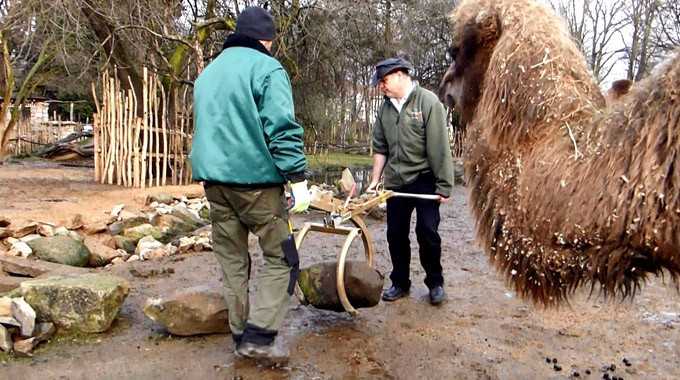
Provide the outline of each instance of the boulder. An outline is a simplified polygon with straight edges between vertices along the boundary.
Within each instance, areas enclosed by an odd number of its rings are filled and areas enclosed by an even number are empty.
[[[135,240],[125,237],[121,235],[116,235],[112,238],[114,238],[117,249],[121,249],[127,252],[128,253],[133,254],[135,251],[137,243]]]
[[[201,227],[208,224],[198,216],[198,212],[190,210],[185,206],[181,204],[173,206],[173,212],[170,214],[177,217],[184,221],[188,224],[193,225],[192,231]]]
[[[21,284],[21,291],[26,301],[35,309],[39,321],[50,321],[62,328],[88,333],[96,333],[106,331],[119,313],[121,306],[129,291],[129,284],[123,279],[115,276],[104,274],[87,274],[70,278],[61,276],[25,281]]]
[[[123,236],[136,242],[145,237],[150,236],[158,240],[163,238],[164,234],[161,229],[153,226],[150,224],[146,223],[134,227],[128,228],[123,231]]]
[[[35,255],[39,258],[45,261],[80,267],[87,265],[91,254],[88,248],[80,241],[76,240],[69,236],[55,236],[53,237],[45,237],[28,242]]]
[[[148,299],[144,307],[144,313],[152,320],[162,325],[172,334],[183,336],[217,333],[229,333],[227,306],[223,296],[217,289],[212,289],[206,286],[199,286],[178,291],[168,297],[153,298]]]
[[[126,219],[113,223],[108,226],[109,232],[112,235],[118,235],[126,229],[137,226],[142,224],[149,223],[148,218],[143,216],[136,216],[131,218]]]
[[[159,204],[171,204],[173,203],[175,199],[172,195],[165,193],[159,193],[157,194],[153,194],[147,195],[145,202],[145,205],[149,205],[155,202]]]
[[[344,309],[339,299],[336,288],[336,262],[322,262],[301,270],[298,282],[307,302],[316,308],[335,311],[343,311]],[[344,279],[347,296],[350,302],[354,308],[362,308],[375,306],[379,303],[383,286],[383,276],[376,270],[368,266],[366,262],[352,261],[346,261]]]
[[[152,220],[152,224],[158,228],[162,233],[162,237],[156,239],[164,243],[168,243],[178,237],[190,234],[195,230],[201,226],[194,222],[188,222],[186,218],[184,219],[172,214],[157,214]]]
[[[31,337],[34,331],[36,319],[36,313],[32,307],[22,298],[13,298],[11,307],[12,313],[12,317],[20,323],[21,327],[21,335],[25,337]]]
[[[167,246],[150,236],[146,236],[139,241],[136,248],[135,253],[137,255],[143,260],[158,258],[168,256],[174,254],[178,248],[170,245]]]
[[[111,262],[114,258],[119,257],[123,255],[120,251],[109,247],[104,244],[97,239],[93,237],[85,237],[84,243],[90,251],[90,255],[88,263],[89,267],[99,267],[104,266]]]

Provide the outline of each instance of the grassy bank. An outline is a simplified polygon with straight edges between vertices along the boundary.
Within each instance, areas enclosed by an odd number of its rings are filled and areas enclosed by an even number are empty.
[[[358,155],[341,153],[337,153],[333,153],[312,155],[306,155],[309,167],[312,169],[317,169],[327,167],[368,167],[372,166],[372,157],[368,155]]]

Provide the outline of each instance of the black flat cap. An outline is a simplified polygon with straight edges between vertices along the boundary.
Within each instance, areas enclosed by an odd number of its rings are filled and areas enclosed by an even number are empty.
[[[259,40],[272,41],[275,36],[275,31],[274,20],[271,14],[261,7],[253,6],[244,9],[239,15],[237,20],[235,33]]]
[[[377,63],[375,67],[375,72],[371,80],[371,85],[376,86],[380,81],[383,77],[392,72],[399,69],[404,69],[410,72],[413,68],[412,64],[406,60],[400,57],[395,57],[386,59]]]

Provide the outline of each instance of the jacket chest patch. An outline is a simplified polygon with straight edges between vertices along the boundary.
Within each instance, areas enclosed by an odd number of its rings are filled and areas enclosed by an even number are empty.
[[[416,120],[422,122],[423,120],[423,115],[421,111],[415,110],[413,111],[407,111],[406,114],[408,118],[412,120]]]

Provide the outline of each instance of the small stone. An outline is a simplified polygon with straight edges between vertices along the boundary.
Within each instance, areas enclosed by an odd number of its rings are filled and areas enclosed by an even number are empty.
[[[0,324],[9,327],[21,327],[21,323],[11,316],[0,316]]]
[[[12,301],[12,317],[16,319],[21,325],[21,332],[22,336],[27,337],[32,337],[35,326],[36,313],[30,305],[22,298],[14,298]]]
[[[105,222],[101,221],[100,222],[96,222],[91,224],[86,225],[84,228],[84,232],[89,235],[91,235],[104,232],[107,230],[107,225]]]
[[[46,341],[50,339],[56,332],[56,327],[54,323],[49,322],[37,323],[34,333],[34,336],[38,343]]]
[[[54,235],[57,236],[67,236],[69,235],[69,231],[66,227],[62,226],[58,227],[54,230]]]
[[[139,256],[135,254],[135,255],[130,256],[127,261],[128,262],[140,261],[140,257]]]
[[[43,237],[42,235],[38,234],[29,234],[31,235],[27,235],[19,239],[21,241],[27,243],[33,240]]]
[[[38,234],[42,236],[49,237],[54,236],[54,234],[55,228],[52,226],[48,224],[42,224],[38,225],[37,230]]]
[[[38,343],[36,337],[16,341],[13,348],[15,353],[19,356],[29,357],[33,356],[32,353],[33,350]]]
[[[0,297],[0,317],[7,317],[11,316],[11,303],[12,299],[9,297],[4,296],[6,297]]]
[[[10,332],[2,325],[0,325],[0,350],[7,352],[11,351],[13,347],[13,343]]]
[[[18,229],[14,230],[14,234],[13,235],[15,238],[19,238],[23,237],[27,235],[34,234],[37,232],[38,224],[36,223],[30,223]]]
[[[30,256],[33,252],[33,251],[27,243],[22,241],[19,241],[13,244],[12,243],[11,251],[13,251],[18,252],[21,257],[26,257]]]
[[[119,205],[115,205],[112,209],[110,215],[116,217],[118,216],[125,206],[124,204],[117,204]]]
[[[76,230],[81,228],[84,226],[83,217],[81,214],[75,214],[67,224],[66,227],[71,230]]]

